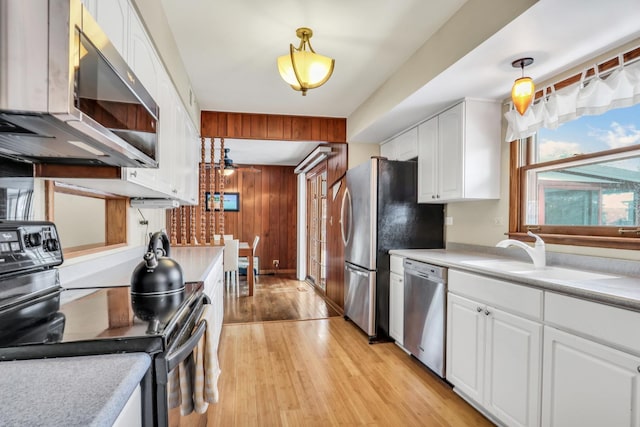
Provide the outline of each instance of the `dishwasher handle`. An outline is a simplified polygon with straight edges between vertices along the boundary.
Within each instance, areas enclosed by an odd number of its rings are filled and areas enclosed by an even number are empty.
[[[404,259],[404,270],[405,274],[421,277],[435,283],[447,283],[447,268],[439,266],[432,265],[418,261],[409,259]]]

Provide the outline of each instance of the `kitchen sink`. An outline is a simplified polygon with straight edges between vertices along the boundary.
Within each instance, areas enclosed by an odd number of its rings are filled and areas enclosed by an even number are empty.
[[[462,264],[479,267],[480,268],[515,274],[523,276],[529,276],[543,280],[557,280],[568,281],[591,280],[612,279],[617,278],[617,276],[580,270],[576,270],[557,267],[546,267],[539,269],[535,269],[531,263],[507,260],[488,259],[490,260],[477,260],[461,261]]]
[[[512,271],[512,273],[525,276],[528,275],[541,279],[571,281],[613,279],[619,277],[605,274],[579,270],[568,269],[553,267],[547,267],[543,269],[532,269],[528,271],[522,270],[516,271]]]

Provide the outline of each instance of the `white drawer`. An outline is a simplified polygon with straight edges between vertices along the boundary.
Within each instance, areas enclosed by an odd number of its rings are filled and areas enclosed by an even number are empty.
[[[512,313],[524,315],[534,319],[542,320],[542,313],[543,291],[541,290],[532,288],[482,276],[450,269],[449,272],[448,290],[454,293],[469,297]]]
[[[629,352],[640,355],[640,341],[637,336],[640,329],[640,313],[599,303],[584,300],[550,292],[545,292],[544,320],[548,324],[586,336],[606,344],[612,345]]]
[[[390,255],[390,271],[401,275],[404,275],[404,266],[403,268],[404,257],[399,256],[395,255]]]

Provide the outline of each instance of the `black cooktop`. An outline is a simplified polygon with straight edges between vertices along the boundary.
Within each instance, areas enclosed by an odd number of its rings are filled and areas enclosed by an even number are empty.
[[[201,302],[203,286],[201,282],[190,282],[185,284],[185,297],[166,322],[143,321],[133,315],[129,286],[68,289],[50,295],[51,301],[46,301],[47,304],[58,304],[57,311],[17,329],[11,328],[10,333],[0,334],[0,360],[24,359],[38,357],[52,357],[142,351],[152,354],[166,350],[174,338],[185,328],[194,326],[185,324],[193,309]]]

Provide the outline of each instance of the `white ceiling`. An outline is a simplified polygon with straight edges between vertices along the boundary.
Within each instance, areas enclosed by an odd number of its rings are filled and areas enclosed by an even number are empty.
[[[347,118],[399,69],[467,0],[238,0],[234,1],[196,0],[184,1],[162,0],[162,4],[200,107],[205,110],[342,117]],[[356,135],[352,135],[349,142],[378,142],[383,141],[463,97],[503,99],[508,97],[513,80],[519,76],[519,72],[511,67],[511,61],[523,56],[533,56],[536,62],[525,71],[536,81],[543,81],[602,52],[640,36],[640,0],[541,0],[457,62],[391,109],[378,115],[376,120]],[[310,43],[317,52],[336,59],[334,74],[324,86],[309,91],[306,97],[291,89],[277,74],[276,57],[287,53],[289,43],[297,44],[295,28],[309,26],[315,33]],[[276,148],[263,142],[229,141],[230,157],[238,164],[273,164],[276,153],[282,155],[295,145],[279,143]],[[311,150],[297,148],[287,161],[300,160]]]

